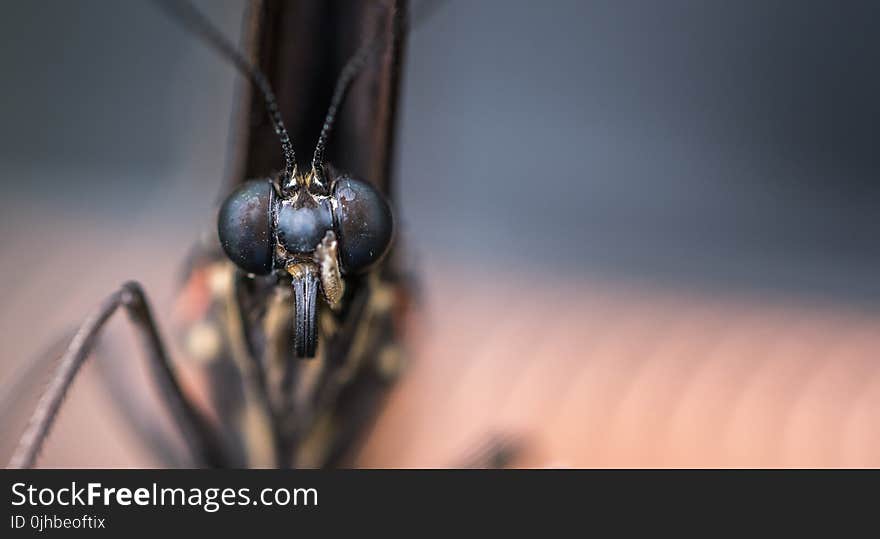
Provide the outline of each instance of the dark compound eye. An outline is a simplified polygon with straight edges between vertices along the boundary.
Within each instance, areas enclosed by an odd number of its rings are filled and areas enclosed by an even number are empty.
[[[273,260],[271,243],[270,206],[274,190],[267,180],[252,180],[242,184],[226,198],[219,211],[218,224],[218,231],[221,244],[228,257],[243,270],[249,273],[264,275],[271,272]]]
[[[346,272],[353,273],[364,271],[383,257],[389,248],[393,235],[394,226],[390,206],[382,195],[371,184],[349,178],[343,178],[334,183],[333,194],[338,204],[336,211],[336,227],[339,238],[339,253],[342,267]]]

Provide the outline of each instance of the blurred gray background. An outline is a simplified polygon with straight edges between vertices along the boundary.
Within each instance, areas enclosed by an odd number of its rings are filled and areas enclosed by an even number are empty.
[[[878,10],[876,2],[552,1],[539,8],[529,1],[415,2],[413,10],[433,12],[412,34],[407,59],[399,153],[399,200],[406,237],[425,263],[452,261],[518,266],[567,273],[600,272],[620,277],[767,289],[860,301],[880,299],[876,280],[880,154],[876,147],[880,88]],[[223,175],[235,72],[145,2],[4,2],[0,54],[4,82],[0,121],[4,240],[18,255],[1,258],[7,283],[53,256],[46,244],[94,241],[89,231],[53,226],[43,237],[34,235],[51,219],[90,223],[113,234],[100,247],[114,251],[114,242],[173,241],[172,253],[210,223],[217,181]],[[199,3],[231,35],[238,35],[242,1]],[[307,153],[313,141],[296,141]],[[173,271],[172,257],[160,262]]]
[[[437,273],[475,283],[512,271],[536,283],[593,279],[640,283],[665,288],[773,296],[873,310],[880,306],[880,198],[878,132],[880,121],[880,5],[876,2],[649,0],[598,1],[450,0],[413,6],[433,14],[412,32],[407,50],[397,164],[401,229],[414,265],[430,280]],[[0,270],[2,369],[23,364],[120,282],[131,277],[143,281],[165,317],[181,259],[199,234],[212,232],[217,187],[225,169],[235,89],[241,83],[233,69],[144,1],[4,1],[0,24],[0,70],[4,81],[0,103]],[[231,36],[238,36],[243,1],[196,2]],[[300,152],[309,152],[314,141],[295,141]]]

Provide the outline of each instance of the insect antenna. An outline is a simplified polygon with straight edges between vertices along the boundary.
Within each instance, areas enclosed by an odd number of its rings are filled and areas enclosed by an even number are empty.
[[[331,100],[320,133],[313,156],[312,163],[313,172],[323,179],[323,167],[326,144],[333,127],[339,109],[350,86],[373,52],[377,49],[379,44],[378,40],[371,40],[361,45],[351,58],[346,63],[337,80]]]
[[[226,467],[234,464],[227,457],[225,448],[212,427],[190,400],[182,388],[153,318],[151,309],[140,285],[130,281],[109,297],[82,324],[59,361],[54,375],[42,396],[10,461],[9,468],[30,468],[34,466],[38,455],[54,423],[66,395],[83,364],[91,357],[97,339],[113,314],[121,309],[125,310],[142,341],[151,370],[152,377],[161,392],[163,402],[170,412],[183,439],[189,447],[197,464],[215,467]]]
[[[286,128],[279,110],[276,98],[266,77],[260,69],[251,63],[237,47],[225,36],[188,0],[153,0],[156,4],[184,27],[229,61],[246,77],[250,80],[263,96],[268,114],[275,132],[279,138],[285,162],[284,177],[281,185],[287,185],[296,175],[296,156]]]
[[[318,182],[323,184],[324,179],[323,170],[325,150],[328,139],[334,125],[337,114],[344,100],[346,94],[357,76],[370,58],[381,46],[380,34],[364,41],[345,64],[337,79],[332,97],[316,145],[312,161],[312,172],[317,176]],[[398,33],[403,31],[402,26],[404,22],[400,16],[394,16],[391,31],[393,40]]]

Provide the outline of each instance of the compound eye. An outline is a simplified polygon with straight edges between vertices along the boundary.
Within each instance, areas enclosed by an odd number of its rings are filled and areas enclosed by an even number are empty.
[[[394,227],[390,206],[383,196],[369,183],[349,178],[343,178],[336,181],[333,187],[333,194],[337,202],[336,213],[336,221],[339,240],[339,256],[343,268],[348,274],[364,271],[377,262],[386,254],[392,240]]]
[[[218,231],[222,248],[230,259],[239,267],[249,273],[264,275],[271,272],[273,260],[271,242],[270,207],[273,195],[270,183],[266,180],[252,180],[242,184],[227,197],[220,208],[218,219]]]

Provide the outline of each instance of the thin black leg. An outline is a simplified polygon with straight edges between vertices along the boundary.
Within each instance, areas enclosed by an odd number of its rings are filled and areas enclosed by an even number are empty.
[[[143,291],[138,283],[128,282],[104,301],[102,305],[88,317],[79,329],[59,362],[56,372],[39,402],[9,464],[9,468],[30,468],[34,466],[36,459],[53,424],[64,398],[80,368],[90,356],[97,337],[105,324],[121,305],[125,308],[146,350],[152,374],[161,394],[161,399],[167,406],[184,440],[191,450],[196,463],[211,467],[223,467],[227,462],[220,444],[211,428],[186,397],[181,388],[169,360]]]
[[[472,449],[453,467],[468,469],[500,469],[508,467],[521,451],[522,447],[521,441],[510,435],[496,434],[490,436]]]

